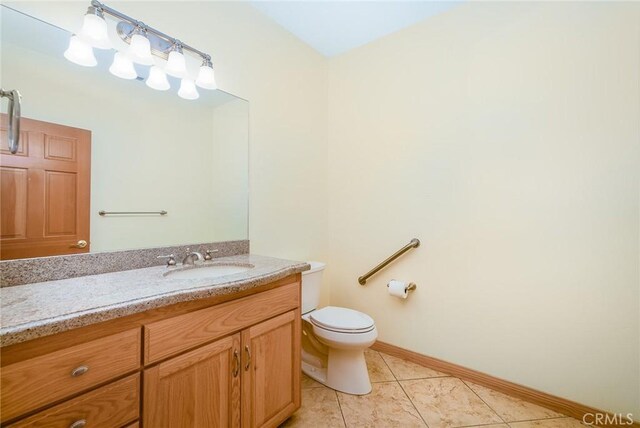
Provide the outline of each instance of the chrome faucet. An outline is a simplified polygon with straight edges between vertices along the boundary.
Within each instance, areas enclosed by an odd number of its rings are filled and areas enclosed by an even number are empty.
[[[216,253],[220,251],[217,249],[212,249],[214,250],[208,249],[205,252],[204,259],[205,261],[209,261],[213,259],[212,253]]]
[[[187,249],[188,253],[184,258],[182,262],[183,265],[195,265],[195,262],[199,261],[203,261],[204,259],[203,255],[199,252],[193,251],[195,252],[189,252],[189,249]]]

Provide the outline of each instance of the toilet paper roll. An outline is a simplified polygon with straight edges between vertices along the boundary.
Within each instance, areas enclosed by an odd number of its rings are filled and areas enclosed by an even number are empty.
[[[391,280],[387,285],[389,294],[393,296],[401,298],[406,299],[408,295],[408,284],[403,281],[395,280]]]

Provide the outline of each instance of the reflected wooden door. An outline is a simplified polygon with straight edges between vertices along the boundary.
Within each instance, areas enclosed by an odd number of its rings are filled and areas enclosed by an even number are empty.
[[[89,252],[90,161],[91,131],[30,119],[22,118],[19,151],[13,155],[8,150],[7,127],[8,119],[6,114],[2,114],[0,124],[0,260]]]

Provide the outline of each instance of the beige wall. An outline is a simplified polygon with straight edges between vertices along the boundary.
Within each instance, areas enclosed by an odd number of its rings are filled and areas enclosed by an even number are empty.
[[[238,2],[152,2],[123,2],[113,1],[109,5],[160,29],[175,35],[187,43],[212,54],[219,88],[250,101],[250,235],[252,252],[294,259],[326,259],[325,243],[327,218],[326,154],[326,59],[247,4]],[[4,2],[19,10],[72,31],[79,29],[86,9],[86,2]]]
[[[639,331],[639,193],[640,163],[639,104],[640,4],[582,3],[469,3],[329,61],[329,275],[332,303],[369,312],[377,322],[381,340],[596,407],[640,416]],[[419,237],[423,245],[361,287],[355,279],[412,238]],[[419,289],[404,302],[386,295],[386,282],[393,278],[415,281]]]

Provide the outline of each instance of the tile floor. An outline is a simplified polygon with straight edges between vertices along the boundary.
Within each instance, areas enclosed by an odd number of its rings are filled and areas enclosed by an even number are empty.
[[[349,427],[408,427],[448,428],[481,426],[487,428],[586,428],[579,421],[533,404],[407,361],[368,349],[366,355],[373,391],[365,396],[355,396],[341,393],[328,388],[304,375],[302,385],[302,407],[280,427],[340,428]]]

